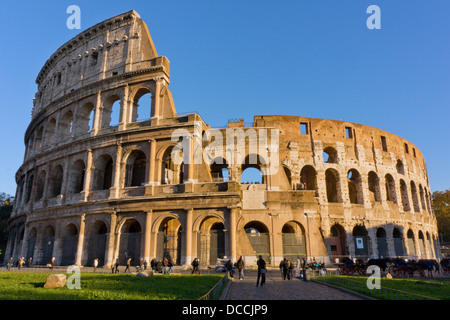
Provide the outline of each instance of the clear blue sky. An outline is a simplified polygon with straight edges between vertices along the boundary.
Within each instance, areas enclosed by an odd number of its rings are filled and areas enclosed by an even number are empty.
[[[197,111],[211,126],[224,126],[229,118],[242,118],[251,123],[254,114],[282,114],[343,120],[374,126],[398,135],[414,143],[425,154],[432,191],[450,189],[449,107],[450,99],[450,25],[448,21],[450,1],[418,0],[291,0],[248,0],[94,1],[12,1],[0,3],[0,75],[1,110],[0,125],[1,148],[0,167],[0,191],[14,195],[16,189],[14,175],[23,161],[24,149],[23,137],[30,120],[32,100],[37,89],[35,78],[45,62],[55,50],[80,32],[105,19],[132,9],[136,10],[147,24],[159,55],[167,56],[171,63],[171,87],[178,112]],[[368,30],[366,8],[373,3],[381,8],[381,30]],[[69,30],[66,26],[68,6],[73,4],[81,7],[81,30]]]

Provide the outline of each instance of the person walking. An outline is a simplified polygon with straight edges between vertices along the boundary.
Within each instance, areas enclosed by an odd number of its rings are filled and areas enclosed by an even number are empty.
[[[196,258],[192,261],[191,266],[192,264],[193,268],[192,274],[197,273],[195,274],[200,274],[198,267],[199,267],[199,262],[197,258]]]
[[[95,274],[98,264],[98,258],[94,259],[94,272]]]
[[[52,257],[51,261],[50,262],[50,270],[53,270],[54,265],[55,257]]]
[[[116,258],[116,261],[114,267],[114,273],[119,273],[119,264],[120,266],[119,262],[119,258]]]
[[[237,266],[239,275],[239,280],[243,280],[244,276],[244,272],[245,264],[242,258],[242,256],[241,255],[237,262]]]
[[[265,283],[265,279],[267,270],[266,269],[266,263],[264,259],[263,260],[262,255],[259,255],[259,258],[257,262],[258,270],[257,277],[257,281],[256,286],[257,288],[260,283],[262,287]],[[261,283],[260,281],[261,278]]]
[[[171,258],[169,258],[168,261],[168,269],[169,267],[168,273],[172,273],[174,272],[173,269],[173,262]]]
[[[31,256],[28,260],[28,266],[30,269],[32,265],[32,261],[33,259]]]
[[[225,265],[225,267],[230,277],[234,277],[233,272],[233,265],[231,261],[232,260],[228,260]]]
[[[283,261],[282,259],[279,266],[281,274],[281,275],[284,281],[285,279],[285,266],[286,260],[284,257]]]
[[[168,272],[168,260],[169,259],[165,258],[163,260],[163,274],[167,274]]]
[[[144,262],[144,270],[146,270],[148,265],[147,259],[145,259]]]
[[[287,277],[287,279],[290,280],[290,276],[291,266],[290,260],[285,260],[283,272],[283,279],[284,281]]]
[[[131,258],[132,257],[128,258],[126,268],[124,271],[124,273],[128,270],[130,274],[131,272],[131,268],[130,270],[131,264]]]

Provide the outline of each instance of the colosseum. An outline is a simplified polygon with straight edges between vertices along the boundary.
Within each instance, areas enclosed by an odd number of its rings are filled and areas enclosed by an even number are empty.
[[[241,120],[229,120],[227,128],[211,128],[198,113],[177,114],[170,88],[170,63],[166,57],[158,55],[147,26],[133,9],[90,27],[60,47],[46,62],[36,78],[37,92],[34,99],[31,120],[24,137],[26,149],[23,163],[16,173],[17,190],[14,210],[10,219],[10,232],[5,257],[32,257],[34,265],[46,265],[54,256],[56,265],[91,266],[96,257],[107,268],[117,259],[123,264],[130,257],[133,261],[171,258],[175,265],[188,266],[196,256],[204,267],[214,265],[218,258],[236,259],[242,256],[248,265],[254,264],[257,256],[262,255],[271,266],[278,266],[281,259],[316,259],[329,265],[344,257],[369,259],[381,257],[434,258],[439,256],[437,224],[431,206],[431,193],[424,156],[414,144],[396,135],[370,126],[342,121],[280,115],[255,115],[251,125]],[[260,179],[246,182],[243,177],[246,170],[258,170]]]

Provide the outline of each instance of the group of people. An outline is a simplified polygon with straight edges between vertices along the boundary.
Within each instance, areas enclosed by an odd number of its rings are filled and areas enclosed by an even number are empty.
[[[157,261],[156,258],[153,258],[150,263],[150,268],[154,271],[159,273],[166,274],[173,273],[173,267],[174,265],[172,259],[166,257],[161,260]],[[135,266],[137,272],[144,271],[148,269],[148,262],[142,258],[140,258],[137,266]],[[119,273],[119,269],[120,263],[118,257],[115,262],[111,267],[112,273]],[[131,273],[132,258],[128,257],[126,261],[126,267],[123,273],[127,272]],[[96,267],[94,264],[94,273]]]
[[[280,262],[280,263],[279,267],[284,281],[286,278],[290,281],[293,276],[294,265],[291,262],[291,261],[285,258]]]

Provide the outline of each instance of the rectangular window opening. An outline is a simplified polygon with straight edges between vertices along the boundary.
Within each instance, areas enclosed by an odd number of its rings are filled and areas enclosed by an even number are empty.
[[[416,151],[414,147],[413,150],[413,156],[416,157]]]
[[[409,154],[409,150],[408,145],[406,142],[404,145],[405,149],[405,151],[408,155]]]
[[[303,134],[308,134],[308,123],[300,123],[300,133]]]
[[[351,127],[345,127],[346,138],[351,138],[349,139],[353,138],[353,132]]]
[[[386,137],[382,136],[381,137],[381,141],[382,151],[387,151],[387,146]]]

